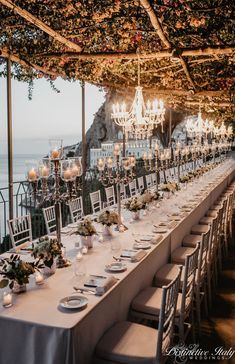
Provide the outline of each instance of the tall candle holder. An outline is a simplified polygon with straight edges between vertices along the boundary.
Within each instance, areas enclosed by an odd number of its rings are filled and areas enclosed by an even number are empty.
[[[163,172],[164,178],[164,183],[168,182],[167,181],[166,174],[166,170],[169,168],[171,159],[171,150],[170,148],[166,148],[161,151],[159,156],[160,162],[160,168]]]
[[[154,147],[154,152],[153,154],[151,150],[147,153],[148,152],[144,152],[142,158],[144,162],[144,167],[147,172],[155,172],[156,176],[156,192],[158,192],[158,188],[159,170],[159,146],[157,142]]]
[[[180,183],[180,168],[184,161],[182,153],[181,145],[179,141],[178,143],[177,141],[175,149],[173,151],[174,161],[177,168],[177,171],[178,183]]]
[[[46,202],[53,202],[55,207],[56,233],[58,242],[61,246],[61,215],[60,211],[62,202],[65,202],[77,196],[79,188],[78,180],[82,173],[81,157],[64,160],[62,158],[62,140],[50,140],[50,152],[49,157],[45,158],[39,163],[38,168],[33,167],[28,171],[27,176],[28,181],[32,186],[35,204],[38,202],[41,207]],[[60,266],[64,265],[62,255],[60,258]]]
[[[114,158],[109,157],[108,159],[102,158],[98,159],[97,166],[99,173],[99,180],[102,184],[104,186],[112,185],[116,185],[117,195],[117,207],[119,218],[118,230],[122,232],[121,225],[121,201],[120,188],[121,184],[126,184],[132,181],[136,174],[135,175],[136,160],[134,156],[120,158],[120,148],[118,144],[115,144],[113,152]]]

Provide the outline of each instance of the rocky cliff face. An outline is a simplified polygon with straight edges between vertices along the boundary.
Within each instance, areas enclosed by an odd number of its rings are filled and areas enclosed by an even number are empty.
[[[89,154],[90,148],[99,148],[101,145],[101,143],[107,140],[113,140],[117,138],[118,128],[111,118],[111,112],[112,102],[110,98],[111,96],[107,95],[106,101],[103,103],[95,115],[94,120],[91,126],[88,130],[86,134],[87,148],[87,161],[89,161]],[[75,155],[81,155],[82,143],[79,143],[75,151]]]

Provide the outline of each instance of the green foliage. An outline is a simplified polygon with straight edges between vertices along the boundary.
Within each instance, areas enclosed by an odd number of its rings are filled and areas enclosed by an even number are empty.
[[[4,263],[0,272],[0,273],[3,277],[3,278],[0,282],[0,288],[4,288],[5,287],[9,284],[9,288],[13,288],[14,282],[16,282],[20,285],[26,284],[29,283],[29,276],[35,273],[36,270],[38,270],[44,266],[40,263],[40,259],[34,262],[26,262],[21,260],[19,255],[16,255],[12,254],[9,258],[5,258],[3,259]]]

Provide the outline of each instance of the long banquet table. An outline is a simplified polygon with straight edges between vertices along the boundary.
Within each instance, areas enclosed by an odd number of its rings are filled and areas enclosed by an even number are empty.
[[[32,278],[26,293],[14,296],[14,305],[7,309],[0,306],[0,364],[89,364],[95,347],[99,339],[103,334],[113,323],[127,318],[130,304],[137,293],[146,286],[151,285],[154,274],[160,267],[169,261],[170,253],[181,244],[183,237],[190,232],[191,226],[197,223],[235,176],[235,161],[227,160],[204,176],[190,184],[187,189],[183,189],[174,196],[160,202],[160,207],[152,209],[150,213],[137,222],[126,222],[128,230],[123,233],[115,233],[113,239],[119,240],[123,248],[132,248],[134,240],[133,233],[147,234],[152,233],[153,223],[157,223],[163,219],[167,213],[171,213],[184,204],[190,205],[192,199],[195,203],[190,212],[183,213],[181,221],[176,222],[176,226],[163,235],[161,241],[149,249],[146,256],[138,263],[127,262],[127,271],[115,275],[119,280],[110,290],[101,297],[93,295],[87,295],[88,305],[83,311],[66,311],[59,307],[60,299],[73,293],[74,278],[73,266],[62,269],[57,269],[56,273],[45,281],[44,285],[36,286]],[[110,248],[110,240],[102,243],[96,241],[93,247],[83,259],[87,274],[101,274],[106,276],[114,275],[105,271],[105,264],[111,262],[113,253]],[[63,242],[66,247],[67,255],[73,261],[77,253],[75,242],[80,238],[76,235],[63,236]],[[26,260],[30,256],[21,256]]]

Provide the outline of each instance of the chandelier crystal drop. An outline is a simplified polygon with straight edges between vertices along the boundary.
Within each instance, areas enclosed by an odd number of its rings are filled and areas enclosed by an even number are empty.
[[[143,96],[143,89],[140,85],[140,64],[138,59],[138,85],[135,89],[135,96],[131,107],[129,111],[126,110],[126,103],[119,104],[119,103],[113,105],[113,111],[111,117],[117,125],[122,127],[126,135],[133,137],[137,139],[142,139],[151,137],[154,129],[157,125],[161,124],[162,130],[163,132],[163,124],[165,117],[165,109],[163,101],[156,99],[153,101],[148,100],[146,105]]]

